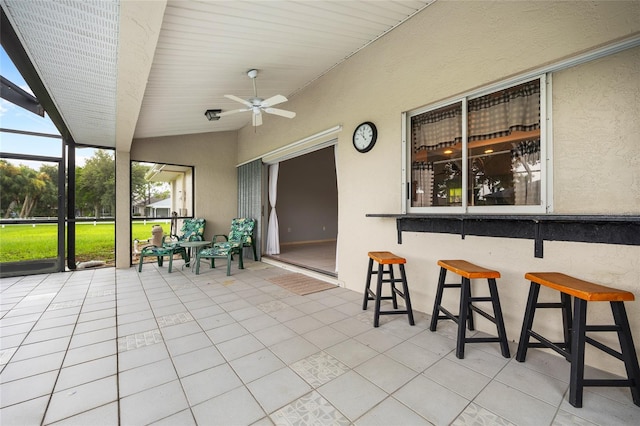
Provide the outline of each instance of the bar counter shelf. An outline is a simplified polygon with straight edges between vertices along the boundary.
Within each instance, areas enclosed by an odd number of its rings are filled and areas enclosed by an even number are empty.
[[[402,232],[417,232],[458,234],[464,239],[466,235],[528,239],[534,240],[534,257],[543,258],[543,241],[563,241],[640,246],[640,215],[561,215],[551,214],[535,215],[497,214],[493,215],[483,214],[407,214],[369,213],[365,217],[378,218],[390,218],[396,220],[398,243],[402,245]]]

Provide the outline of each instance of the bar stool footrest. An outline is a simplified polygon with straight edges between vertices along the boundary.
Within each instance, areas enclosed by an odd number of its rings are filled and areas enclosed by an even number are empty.
[[[498,337],[468,337],[470,338],[465,338],[465,343],[498,343],[502,340]]]
[[[626,379],[583,379],[583,385],[593,387],[632,387],[636,385],[632,380]]]
[[[445,308],[443,307],[439,307],[439,312],[445,314],[443,315],[438,315],[437,317],[440,321],[440,319],[447,320],[451,320],[458,324],[459,319],[459,316],[452,313]],[[436,331],[434,330],[433,330],[431,331]]]
[[[408,314],[409,312],[405,310],[395,310],[391,311],[379,311],[379,315],[387,315],[404,314]]]

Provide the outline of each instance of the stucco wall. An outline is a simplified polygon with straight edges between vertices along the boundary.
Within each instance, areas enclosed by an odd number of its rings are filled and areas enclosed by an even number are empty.
[[[194,166],[195,182],[195,217],[202,217],[206,218],[205,239],[211,239],[214,234],[227,234],[232,220],[237,215],[237,207],[236,132],[222,132],[140,139],[135,139],[132,144],[131,151],[131,160],[165,163],[181,165]]]
[[[554,177],[557,184],[554,188],[555,210],[562,213],[601,214],[640,214],[640,99],[640,47],[553,74],[554,163]]]
[[[346,287],[361,291],[367,264],[367,250],[390,250],[409,259],[407,267],[414,308],[423,312],[431,312],[438,270],[435,262],[440,258],[463,258],[503,271],[499,284],[509,339],[518,341],[528,286],[522,275],[528,270],[558,270],[617,287],[633,290],[640,297],[640,247],[551,242],[545,243],[545,259],[533,258],[533,241],[448,235],[405,232],[403,245],[397,245],[394,219],[365,218],[365,213],[399,213],[401,208],[401,113],[521,74],[640,32],[640,2],[459,2],[439,1],[338,66],[289,101],[286,108],[297,112],[295,120],[269,117],[257,131],[249,127],[238,132],[238,159],[239,163],[338,124],[344,125],[337,144],[339,199],[338,277]],[[638,213],[638,86],[622,87],[638,73],[638,49],[557,73],[554,79],[554,202],[557,210],[569,213]],[[357,124],[364,121],[375,121],[379,133],[377,145],[368,154],[358,154],[351,145],[351,135]],[[620,372],[618,364],[598,355],[587,362]],[[628,309],[633,330],[640,336],[640,309]],[[589,317],[607,316],[608,306],[595,304]],[[546,326],[559,333],[559,321],[554,319]],[[479,328],[496,333],[481,320]],[[605,142],[614,146],[608,151],[601,145]]]

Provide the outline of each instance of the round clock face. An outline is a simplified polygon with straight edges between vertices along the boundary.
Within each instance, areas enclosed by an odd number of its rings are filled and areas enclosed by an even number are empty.
[[[377,130],[375,125],[371,122],[364,122],[357,127],[354,132],[353,137],[353,144],[357,151],[362,152],[362,153],[367,152],[372,149],[376,141],[377,137]]]

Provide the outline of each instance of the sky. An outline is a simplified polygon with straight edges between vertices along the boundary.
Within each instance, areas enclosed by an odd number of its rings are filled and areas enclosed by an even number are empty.
[[[0,128],[16,130],[21,130],[56,135],[61,135],[46,113],[44,118],[37,115],[3,99],[0,99]],[[54,138],[44,138],[0,132],[0,152],[38,155],[43,156],[58,157],[62,156],[61,140]],[[4,50],[0,46],[0,74],[7,79],[29,93],[33,94],[31,90],[22,77]],[[93,155],[94,149],[84,149],[76,151],[76,164],[82,166],[85,160]],[[15,164],[26,164],[33,168],[37,163],[13,160],[7,160]]]

